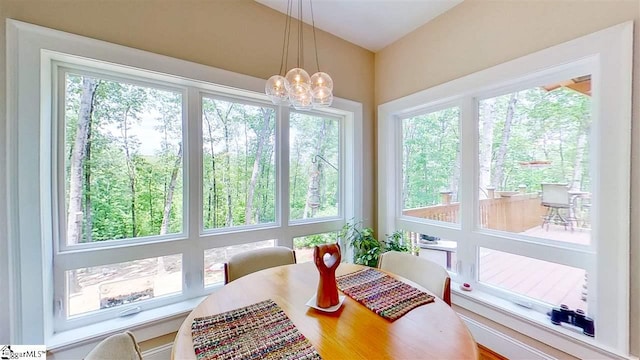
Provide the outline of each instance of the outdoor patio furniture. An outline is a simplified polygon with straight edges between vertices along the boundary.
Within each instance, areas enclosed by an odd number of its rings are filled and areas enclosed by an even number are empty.
[[[546,215],[543,218],[542,227],[547,226],[547,231],[550,223],[562,225],[567,229],[567,225],[573,232],[573,225],[576,220],[575,216],[572,210],[572,205],[571,196],[567,184],[547,183],[542,183],[542,193],[541,204],[548,208]]]

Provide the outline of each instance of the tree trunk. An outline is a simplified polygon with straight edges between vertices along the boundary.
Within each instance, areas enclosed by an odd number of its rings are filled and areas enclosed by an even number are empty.
[[[172,202],[173,197],[176,184],[177,180],[178,171],[179,171],[182,158],[182,145],[180,142],[176,160],[172,169],[170,182],[165,201],[163,215],[162,223],[160,231],[160,235],[164,235],[168,233],[169,224]]]
[[[479,188],[481,192],[481,199],[487,196],[487,192],[486,188],[491,185],[491,170],[492,150],[494,133],[495,103],[495,98],[483,100],[483,106],[481,110],[482,127],[480,135],[479,164],[479,170],[480,174],[479,179]]]
[[[70,181],[69,190],[69,199],[67,219],[67,223],[66,244],[71,245],[80,243],[82,236],[82,199],[83,193],[82,184],[83,178],[82,174],[86,158],[89,140],[90,127],[94,105],[95,94],[98,84],[97,79],[87,78],[83,78],[83,81],[74,146],[71,152],[70,161],[71,159],[69,177]],[[67,272],[67,281],[70,293],[77,293],[81,288],[75,270]],[[86,229],[90,240],[91,229]]]
[[[496,163],[495,172],[492,185],[498,189],[502,189],[504,178],[504,164],[507,152],[507,147],[509,142],[512,122],[517,101],[517,93],[512,93],[508,105],[502,136],[502,140],[496,156]]]
[[[323,120],[319,135],[317,135],[317,139],[315,151],[312,160],[311,169],[309,173],[309,180],[307,192],[307,199],[303,215],[303,219],[315,216],[320,204],[320,178],[324,164],[322,163],[322,159],[317,158],[317,155],[323,156],[324,154],[322,150],[324,139],[326,135],[326,124]]]
[[[227,211],[225,223],[225,226],[229,227],[233,226],[232,197],[231,181],[230,177],[231,173],[230,158],[230,134],[229,130],[228,117],[234,107],[231,105],[225,115],[223,117],[220,109],[216,108],[218,115],[222,122],[223,127],[225,155],[224,162],[223,182],[226,189],[226,199]]]
[[[124,113],[122,131],[123,135],[125,155],[127,167],[127,171],[129,179],[129,184],[131,196],[130,209],[132,220],[132,232],[131,237],[133,238],[137,236],[136,213],[136,191],[135,187],[136,181],[135,165],[133,162],[131,153],[129,148],[128,133],[128,116],[130,108],[127,108]]]
[[[408,207],[408,199],[413,195],[411,189],[409,185],[410,179],[410,175],[413,171],[409,171],[410,158],[411,152],[411,145],[413,142],[415,132],[414,129],[413,122],[407,121],[407,125],[404,127],[405,131],[403,142],[403,149],[404,153],[403,156],[404,162],[403,166],[404,171],[402,172],[403,182],[402,194],[403,197],[401,206],[403,210]],[[425,185],[427,184],[427,177],[428,171],[425,165],[425,168],[423,172]],[[421,205],[427,205],[426,203]]]
[[[93,122],[89,121],[87,134],[86,155],[86,160],[84,164],[85,180],[85,185],[84,183],[85,191],[84,193],[85,199],[84,209],[85,213],[85,242],[89,243],[92,242],[92,214],[91,191],[91,141],[92,123]]]
[[[208,193],[208,206],[209,216],[212,222],[212,228],[216,228],[218,224],[217,219],[217,210],[218,198],[217,194],[216,171],[216,166],[213,135],[212,126],[210,121],[208,117],[205,112],[204,117],[207,124],[207,128],[209,137],[209,144],[211,156],[212,174],[212,180],[209,186]]]
[[[460,168],[461,158],[460,143],[458,143],[456,151],[456,159],[454,163],[449,183],[450,185],[449,191],[451,191],[452,195],[451,201],[456,202],[458,201],[458,193],[460,177],[461,170]]]
[[[245,223],[248,225],[252,223],[252,218],[253,204],[256,184],[260,168],[260,161],[262,157],[262,154],[265,143],[269,140],[271,112],[270,110],[261,109],[263,117],[263,126],[259,134],[258,133],[257,145],[250,182],[248,186],[245,214]]]
[[[586,120],[587,119],[583,120],[584,125],[580,128],[580,132],[577,139],[576,150],[576,155],[574,163],[574,169],[572,182],[570,188],[572,190],[581,190],[583,170],[583,163],[584,157],[586,150],[587,140],[589,131],[589,127]]]
[[[97,86],[97,80],[90,78],[84,78],[83,81],[77,127],[73,150],[72,149],[69,179],[70,183],[69,188],[69,200],[67,220],[67,227],[66,242],[70,245],[80,243],[82,236],[82,199],[83,191],[82,187],[83,177],[82,175],[86,154],[89,130],[93,109],[93,103]]]
[[[461,154],[460,149],[460,143],[458,140],[458,144],[456,148],[456,157],[451,173],[449,180],[449,187],[447,190],[451,192],[452,196],[450,201],[457,201],[457,197],[459,185],[460,171]],[[441,124],[440,129],[441,132],[439,149],[442,151],[444,144],[445,137],[449,126],[448,121],[448,117],[444,114],[442,114],[439,119]]]

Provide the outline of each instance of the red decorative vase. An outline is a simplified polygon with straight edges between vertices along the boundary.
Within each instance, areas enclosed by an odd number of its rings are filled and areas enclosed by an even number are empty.
[[[339,244],[324,244],[314,247],[314,261],[319,273],[319,281],[316,299],[317,301],[317,306],[321,308],[328,308],[339,304],[339,300],[335,272],[341,261],[341,254]]]

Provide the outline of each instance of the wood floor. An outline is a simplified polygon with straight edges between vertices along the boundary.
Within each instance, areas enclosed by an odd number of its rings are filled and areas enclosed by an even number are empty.
[[[495,352],[490,349],[478,344],[479,352],[479,359],[482,360],[508,360],[507,358],[502,356]]]

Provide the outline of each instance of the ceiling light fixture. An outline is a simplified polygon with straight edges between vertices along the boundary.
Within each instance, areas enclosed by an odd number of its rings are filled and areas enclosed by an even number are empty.
[[[331,106],[333,99],[333,81],[327,73],[320,71],[316,39],[315,25],[311,0],[309,0],[317,72],[311,76],[300,66],[304,64],[303,23],[302,0],[298,0],[298,18],[297,29],[298,33],[297,54],[297,67],[290,70],[284,76],[284,71],[287,67],[291,31],[292,13],[292,0],[288,0],[287,7],[287,15],[284,33],[280,71],[278,75],[271,76],[267,81],[265,87],[265,93],[275,105],[290,105],[299,110],[326,107]]]

